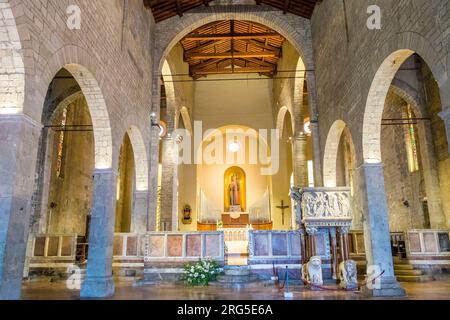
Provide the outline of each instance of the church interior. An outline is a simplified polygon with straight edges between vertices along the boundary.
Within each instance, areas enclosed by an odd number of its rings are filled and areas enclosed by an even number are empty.
[[[294,299],[450,299],[450,8],[448,1],[326,0],[73,0],[70,5],[60,1],[2,0],[0,8],[0,257],[0,300],[80,299],[203,299],[207,297],[282,300],[284,292],[279,287],[287,278],[292,282]],[[184,265],[213,260],[221,271],[207,287],[192,288],[182,285]]]

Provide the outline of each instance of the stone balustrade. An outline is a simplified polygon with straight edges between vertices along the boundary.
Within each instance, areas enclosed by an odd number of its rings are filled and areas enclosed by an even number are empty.
[[[196,232],[155,232],[146,234],[143,241],[144,259],[146,263],[165,261],[197,261],[200,259],[212,259],[220,261],[224,261],[224,237],[223,232],[204,232],[200,233]]]

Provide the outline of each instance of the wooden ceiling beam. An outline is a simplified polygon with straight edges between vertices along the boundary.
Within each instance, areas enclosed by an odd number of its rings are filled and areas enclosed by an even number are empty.
[[[261,39],[272,38],[282,40],[284,39],[280,34],[272,32],[267,33],[253,33],[229,34],[193,34],[186,36],[183,40],[197,41],[214,40],[230,40],[234,39],[234,40],[257,39]]]
[[[217,53],[213,54],[201,53],[197,53],[191,54],[187,56],[188,60],[197,60],[218,59],[225,59],[248,58],[274,58],[278,56],[274,53],[272,52],[250,53],[245,53],[237,52],[233,53],[229,52],[230,53]]]
[[[239,74],[246,73],[267,73],[271,74],[273,73],[273,69],[269,68],[264,68],[260,67],[256,68],[250,67],[244,67],[240,68],[234,68],[234,70],[231,68],[224,68],[212,70],[199,70],[195,72],[195,75],[199,75],[220,74],[231,74],[235,73]]]
[[[210,49],[217,45],[219,45],[227,42],[227,40],[223,40],[215,41],[217,40],[212,40],[212,41],[205,43],[201,45],[185,51],[185,56],[189,54],[195,53]]]
[[[271,51],[277,53],[277,55],[280,55],[281,53],[281,49],[270,45],[265,43],[262,43],[258,41],[252,39],[247,42],[250,43],[262,49]]]

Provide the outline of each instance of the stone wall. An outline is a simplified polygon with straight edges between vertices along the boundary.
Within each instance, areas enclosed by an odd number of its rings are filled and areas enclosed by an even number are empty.
[[[316,8],[312,20],[313,45],[315,57],[320,119],[321,145],[325,146],[325,138],[330,128],[336,119],[341,119],[346,122],[351,130],[358,156],[358,163],[362,163],[362,137],[364,118],[364,112],[370,87],[377,71],[388,56],[399,49],[409,49],[419,54],[430,67],[439,85],[444,108],[449,105],[449,84],[447,71],[449,62],[449,26],[445,19],[450,9],[447,1],[416,1],[402,0],[398,1],[382,0],[371,1],[362,0],[346,2],[348,33],[347,37],[345,17],[341,1],[328,1],[320,3]],[[369,30],[366,25],[369,16],[366,12],[369,5],[379,5],[382,12],[382,30]]]
[[[422,202],[426,195],[424,188],[423,174],[422,170],[410,172],[408,165],[407,146],[404,131],[408,129],[403,125],[387,125],[382,127],[382,157],[384,165],[384,174],[389,213],[390,228],[391,232],[400,232],[415,228],[422,229],[426,227],[422,205]],[[406,102],[390,91],[387,98],[383,118],[388,119],[398,119],[405,116]]]

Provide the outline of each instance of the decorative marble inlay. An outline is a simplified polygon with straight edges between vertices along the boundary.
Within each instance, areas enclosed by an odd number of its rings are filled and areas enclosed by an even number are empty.
[[[290,234],[291,240],[291,255],[294,256],[300,256],[301,254],[301,247],[300,238],[300,234]]]
[[[127,240],[127,256],[135,256],[138,254],[137,249],[138,238],[136,237],[128,237]]]
[[[433,233],[423,233],[423,238],[424,242],[425,252],[429,253],[433,252],[437,252],[438,250],[436,242],[435,234]]]
[[[287,239],[288,234],[284,233],[274,233],[272,236],[272,244],[273,256],[287,256],[288,254]]]
[[[257,256],[269,256],[269,235],[268,233],[264,233],[262,234],[254,234],[254,255]]]
[[[420,237],[419,233],[410,233],[409,235],[409,239],[410,251],[412,252],[416,252],[420,253],[422,250],[420,241]]]
[[[123,240],[121,236],[115,236],[114,239],[114,247],[113,252],[114,256],[122,256]]]
[[[45,245],[46,237],[36,237],[35,239],[34,256],[37,257],[43,257],[45,253]]]
[[[216,257],[221,256],[220,249],[221,251],[221,239],[219,235],[206,235],[205,238],[206,251],[205,253],[207,257]]]
[[[68,257],[72,256],[73,252],[73,237],[62,237],[61,256],[64,257]]]
[[[164,236],[150,236],[148,252],[150,257],[164,257],[164,249],[165,251],[164,244]]]
[[[201,255],[201,235],[188,235],[186,236],[187,256],[190,257],[200,257]]]
[[[171,257],[181,257],[183,254],[183,236],[179,235],[170,235],[169,234],[167,243],[168,247],[168,256]]]
[[[48,242],[47,256],[50,257],[54,257],[58,256],[58,249],[59,241],[59,237],[49,237]]]

